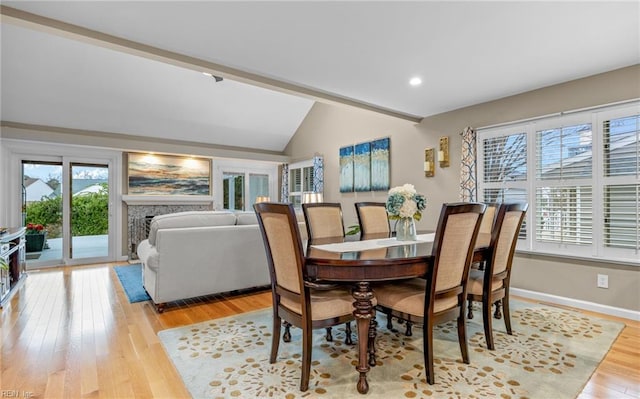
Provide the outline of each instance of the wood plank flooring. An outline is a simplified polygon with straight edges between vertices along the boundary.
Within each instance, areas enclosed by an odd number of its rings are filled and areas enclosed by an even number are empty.
[[[155,334],[161,330],[269,307],[271,303],[270,292],[264,291],[233,296],[221,295],[212,298],[186,301],[170,307],[163,314],[158,314],[149,302],[130,304],[112,268],[113,264],[54,268],[28,272],[30,276],[1,311],[1,361],[0,397],[71,398],[190,398],[189,394]],[[580,395],[579,399],[612,398],[619,399],[640,398],[640,322],[594,314],[603,318],[624,321],[627,325]]]

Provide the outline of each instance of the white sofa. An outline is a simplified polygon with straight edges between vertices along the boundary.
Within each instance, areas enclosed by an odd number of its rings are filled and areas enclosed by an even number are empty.
[[[270,285],[270,280],[265,249],[255,213],[251,212],[236,213],[213,211],[191,211],[157,216],[151,221],[149,237],[138,245],[137,254],[143,265],[143,285],[159,311],[163,311],[167,302],[194,297]]]

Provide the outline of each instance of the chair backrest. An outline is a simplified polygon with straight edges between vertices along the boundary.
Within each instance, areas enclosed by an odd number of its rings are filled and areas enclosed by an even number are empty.
[[[492,235],[491,246],[493,252],[486,272],[494,276],[500,275],[501,273],[510,271],[517,242],[518,235],[528,207],[528,203],[510,203],[501,205],[498,210],[496,220],[496,224]]]
[[[477,238],[476,244],[476,248],[481,247],[485,247],[489,246],[491,241],[493,229],[495,225],[496,217],[498,209],[500,205],[499,203],[486,203],[487,206],[483,215]]]
[[[274,299],[277,291],[279,295],[283,289],[292,294],[304,295],[304,254],[294,208],[291,204],[262,202],[254,205],[267,255]]]
[[[357,202],[355,205],[357,215],[360,228],[360,232],[362,236],[369,234],[379,234],[381,233],[390,234],[390,226],[388,216],[386,209],[386,204],[383,202]]]
[[[432,253],[433,263],[430,269],[428,282],[436,282],[426,285],[431,290],[427,294],[425,304],[425,313],[435,300],[449,298],[450,305],[445,308],[453,308],[459,306],[464,306],[467,280],[474,250],[475,242],[486,205],[477,203],[457,203],[443,205],[435,235]]]
[[[302,205],[309,240],[320,238],[345,236],[341,207],[340,203],[329,203],[324,202],[320,203],[306,203]]]

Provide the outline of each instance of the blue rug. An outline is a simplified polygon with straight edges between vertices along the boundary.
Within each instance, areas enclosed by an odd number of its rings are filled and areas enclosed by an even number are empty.
[[[151,299],[143,287],[142,278],[142,264],[133,264],[135,265],[115,266],[114,269],[126,294],[130,302],[131,303],[146,301]]]

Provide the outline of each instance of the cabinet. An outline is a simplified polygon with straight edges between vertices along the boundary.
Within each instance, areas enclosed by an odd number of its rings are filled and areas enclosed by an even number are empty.
[[[26,260],[25,237],[26,227],[18,227],[16,228],[7,228],[0,236],[0,257],[6,262],[6,267],[0,267],[0,306],[1,308],[11,295],[26,276]]]

